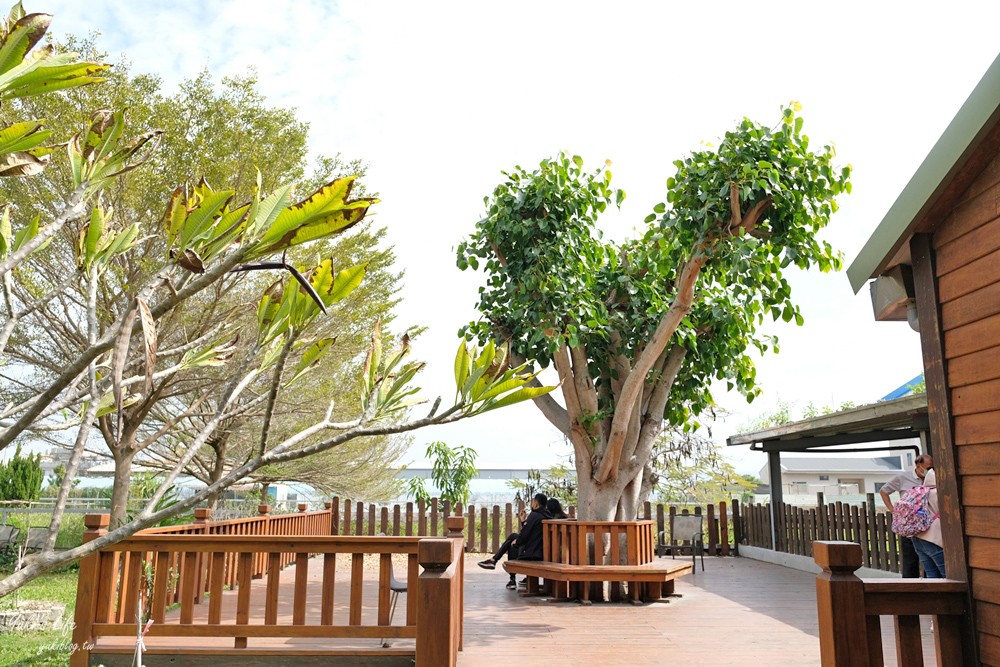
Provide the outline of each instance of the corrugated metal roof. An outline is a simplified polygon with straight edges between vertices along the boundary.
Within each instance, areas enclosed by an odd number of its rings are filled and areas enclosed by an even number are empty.
[[[812,456],[808,458],[800,458],[784,457],[781,461],[782,471],[791,472],[825,472],[864,473],[875,472],[891,474],[902,472],[901,461],[899,456],[883,457],[824,457]]]

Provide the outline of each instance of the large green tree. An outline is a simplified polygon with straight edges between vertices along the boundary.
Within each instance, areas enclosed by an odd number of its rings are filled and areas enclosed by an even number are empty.
[[[666,201],[655,205],[640,236],[619,244],[603,241],[596,225],[601,212],[624,199],[624,191],[612,189],[609,165],[587,172],[580,157],[561,154],[530,171],[516,166],[486,200],[487,214],[458,249],[458,267],[484,270],[485,278],[477,305],[482,317],[464,330],[481,340],[510,341],[513,356],[543,367],[554,365],[561,381],[562,405],[550,395],[535,400],[541,411],[572,443],[579,484],[580,517],[590,520],[629,519],[636,517],[644,472],[663,424],[686,425],[713,403],[709,383],[720,379],[752,400],[758,391],[750,350],[766,351],[775,343],[760,327],[769,318],[803,323],[784,273],[788,267],[839,269],[841,258],[816,237],[836,209],[836,197],[849,189],[849,167],[836,168],[832,146],[812,147],[794,107],[788,107],[774,128],[745,119],[711,148],[701,149],[674,163],[677,172],[666,180]]]

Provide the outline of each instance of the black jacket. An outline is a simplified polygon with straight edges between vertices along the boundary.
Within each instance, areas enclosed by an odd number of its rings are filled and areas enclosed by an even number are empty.
[[[546,509],[543,508],[531,511],[522,527],[517,539],[517,544],[519,549],[518,560],[542,560],[543,554],[543,530],[542,521],[552,517]]]

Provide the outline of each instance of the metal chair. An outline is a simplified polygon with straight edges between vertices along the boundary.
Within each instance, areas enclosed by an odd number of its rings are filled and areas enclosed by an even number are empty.
[[[0,549],[11,546],[15,546],[18,542],[20,534],[20,529],[14,526],[6,525],[0,525]]]
[[[41,551],[45,545],[49,535],[49,529],[44,527],[29,527],[24,546],[26,552]]]
[[[391,593],[390,606],[390,612],[389,625],[391,625],[399,595],[407,592],[407,583],[398,581],[395,577],[393,565],[390,558],[389,563],[390,589]],[[383,638],[381,642],[382,647],[388,648],[392,645],[387,639]],[[379,537],[384,537],[385,533],[379,533]]]
[[[670,540],[669,544],[672,558],[676,558],[677,550],[691,548],[692,564],[696,566],[696,557],[699,553],[701,557],[702,570],[704,571],[704,541],[703,537],[704,523],[704,515],[675,515],[670,517]]]
[[[391,562],[390,560],[390,588],[391,592],[390,615],[389,624],[391,625],[399,595],[407,592],[407,583],[399,581],[395,578]]]

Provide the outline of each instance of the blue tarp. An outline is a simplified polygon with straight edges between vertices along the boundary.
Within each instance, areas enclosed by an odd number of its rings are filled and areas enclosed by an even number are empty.
[[[881,400],[890,400],[900,398],[913,392],[913,387],[924,381],[924,375],[921,373],[903,385],[899,387],[880,399]]]

